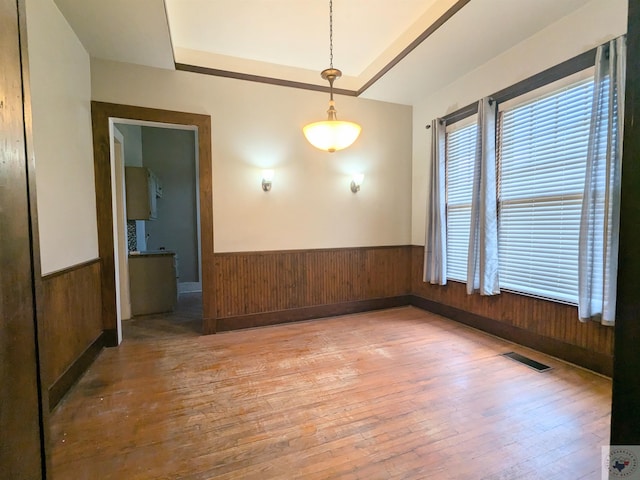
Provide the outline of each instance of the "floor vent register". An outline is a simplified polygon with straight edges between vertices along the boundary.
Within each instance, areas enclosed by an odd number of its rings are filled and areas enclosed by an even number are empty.
[[[539,372],[543,372],[548,371],[553,368],[547,365],[546,365],[524,356],[514,352],[507,352],[501,354],[501,355],[523,364]]]

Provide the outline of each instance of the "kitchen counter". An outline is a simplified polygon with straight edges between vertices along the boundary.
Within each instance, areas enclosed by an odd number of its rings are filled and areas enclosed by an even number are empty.
[[[150,256],[160,256],[164,255],[168,256],[171,255],[175,255],[175,251],[165,250],[149,250],[147,251],[129,251],[129,257]]]

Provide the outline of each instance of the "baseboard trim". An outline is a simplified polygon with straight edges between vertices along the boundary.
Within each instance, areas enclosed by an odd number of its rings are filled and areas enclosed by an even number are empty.
[[[493,335],[566,361],[609,377],[613,375],[613,356],[595,352],[584,348],[544,336],[485,317],[414,295],[410,295],[410,304],[414,306],[430,312],[435,313]]]
[[[216,318],[203,318],[202,325],[202,331],[203,335],[213,334],[217,333],[217,322]]]
[[[213,333],[248,328],[300,321],[318,318],[329,317],[396,307],[409,305],[410,300],[408,295],[397,296],[324,305],[298,308],[279,311],[261,313],[220,318],[205,323],[205,333]]]
[[[178,294],[187,293],[202,292],[202,286],[201,282],[180,282],[177,284],[178,290]]]
[[[118,330],[114,328],[108,328],[102,331],[102,335],[104,336],[104,347],[118,347]]]
[[[84,351],[64,372],[48,389],[49,403],[49,412],[53,411],[65,395],[91,365],[102,349],[105,344],[105,332],[101,332],[96,338]]]

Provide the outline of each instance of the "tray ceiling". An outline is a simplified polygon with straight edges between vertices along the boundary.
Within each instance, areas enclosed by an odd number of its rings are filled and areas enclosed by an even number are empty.
[[[326,87],[318,72],[329,66],[329,9],[327,0],[112,0],[54,0],[92,57],[172,69],[178,63],[241,75],[248,75]],[[586,0],[333,0],[334,29],[334,66],[345,74],[336,83],[336,88],[357,91],[364,97],[411,105],[429,89],[436,89],[471,70],[587,3]],[[399,55],[424,32],[445,16],[449,10],[457,12],[398,62]]]

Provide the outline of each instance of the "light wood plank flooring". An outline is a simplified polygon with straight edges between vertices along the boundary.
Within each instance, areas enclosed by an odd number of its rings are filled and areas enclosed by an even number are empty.
[[[51,417],[53,480],[88,479],[428,479],[555,480],[600,479],[600,447],[608,443],[611,391],[610,380],[420,310],[408,307],[199,337],[192,331],[152,334],[152,324],[137,323],[138,332],[118,347],[104,351]],[[542,374],[498,354],[513,350],[554,367]]]

